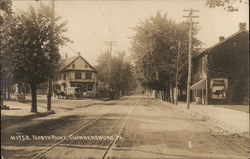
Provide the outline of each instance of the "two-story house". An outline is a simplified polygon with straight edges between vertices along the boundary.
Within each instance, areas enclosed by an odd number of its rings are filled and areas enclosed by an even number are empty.
[[[246,23],[240,23],[239,27],[239,31],[232,35],[226,38],[222,37],[219,37],[219,42],[209,48],[208,48],[193,56],[192,61],[193,61],[192,82],[193,85],[191,86],[193,102],[198,96],[200,98],[203,104],[237,104],[248,103],[249,99],[249,85],[248,81],[249,77],[248,73],[249,69],[249,33],[246,29]]]
[[[55,76],[54,81],[54,87],[58,90],[63,91],[65,92],[67,88],[72,87],[78,87],[81,91],[84,97],[85,96],[94,96],[96,95],[97,87],[97,82],[96,77],[97,79],[97,73],[96,69],[92,66],[78,53],[78,55],[64,59],[60,67]]]

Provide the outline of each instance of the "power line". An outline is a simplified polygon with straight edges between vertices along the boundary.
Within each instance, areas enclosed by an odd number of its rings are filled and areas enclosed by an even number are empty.
[[[73,48],[66,44],[64,45],[66,46],[72,51],[77,54],[79,53],[73,49]]]
[[[91,32],[91,33],[97,37],[100,41],[104,41],[103,40],[98,34],[93,31],[84,19],[75,9],[76,14],[80,17],[80,19],[87,27]]]
[[[103,18],[105,23],[108,25],[109,25],[108,22],[107,17],[106,19],[106,15],[105,17],[101,8],[100,9],[99,1],[97,1],[98,9],[99,12]]]
[[[111,7],[108,17],[109,17],[107,20],[106,15],[105,17],[101,8],[100,9],[99,0],[97,3],[99,9],[98,10],[101,15],[102,16],[104,21],[106,24],[108,28],[108,31],[111,38],[113,36],[111,34],[112,30],[111,23],[111,19],[113,12],[112,12],[114,5],[112,5],[112,9]]]

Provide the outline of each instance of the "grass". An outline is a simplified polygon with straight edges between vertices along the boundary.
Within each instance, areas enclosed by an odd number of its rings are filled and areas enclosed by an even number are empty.
[[[228,109],[240,111],[249,113],[249,105],[213,105],[216,107],[220,107]]]

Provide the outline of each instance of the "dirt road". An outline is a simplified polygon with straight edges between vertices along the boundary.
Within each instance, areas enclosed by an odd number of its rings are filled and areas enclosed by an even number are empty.
[[[244,138],[229,135],[225,136],[212,134],[206,123],[207,121],[189,116],[169,106],[163,105],[159,102],[145,96],[140,96],[129,96],[123,97],[119,100],[109,101],[100,101],[90,106],[86,107],[83,100],[83,106],[71,107],[67,102],[67,106],[62,104],[62,106],[69,108],[62,112],[45,117],[9,124],[1,129],[1,133],[2,155],[7,159],[70,159],[119,158],[130,159],[183,158],[247,158],[248,154],[248,140]]]

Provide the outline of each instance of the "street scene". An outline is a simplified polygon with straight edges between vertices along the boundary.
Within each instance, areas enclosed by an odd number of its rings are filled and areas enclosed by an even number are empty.
[[[233,130],[226,131],[217,126],[219,124],[211,119],[206,118],[204,113],[200,116],[192,116],[175,108],[143,95],[124,96],[119,100],[104,101],[98,100],[86,100],[83,105],[78,101],[55,101],[54,109],[58,113],[42,117],[29,117],[23,118],[20,122],[20,117],[5,120],[3,115],[2,132],[2,151],[6,158],[10,158],[17,159],[21,158],[25,159],[38,158],[58,158],[62,159],[81,158],[174,158],[246,158],[248,154],[248,138],[232,133]],[[240,118],[244,113],[240,112]],[[65,139],[59,139],[61,137],[65,137]],[[58,139],[52,139],[53,136]]]
[[[19,1],[11,0],[0,0],[0,62],[1,72],[0,76],[1,131],[1,159],[187,159],[243,159],[250,158],[249,130],[249,2],[245,0],[224,0],[134,1],[130,0],[126,1],[50,0]]]

